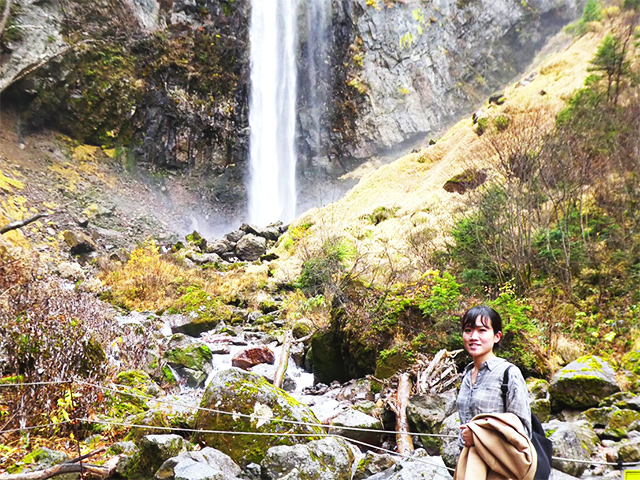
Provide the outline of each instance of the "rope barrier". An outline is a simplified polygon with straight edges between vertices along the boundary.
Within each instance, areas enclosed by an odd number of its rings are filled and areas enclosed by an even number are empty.
[[[52,423],[33,426],[17,428],[4,430],[0,430],[0,435],[3,434],[17,432],[25,431],[43,428],[49,428],[58,426],[62,424],[72,423],[74,420],[66,420],[55,423]]]
[[[76,379],[56,381],[0,384],[0,387],[16,387],[75,383],[116,393],[135,397],[172,406],[192,409],[237,417],[303,426],[318,427],[325,429],[342,430],[358,432],[379,433],[394,435],[396,431],[340,426],[273,418],[214,409],[163,400],[136,392],[123,391],[110,387]],[[192,429],[131,424],[111,421],[82,418],[78,418],[77,421],[135,428],[141,428],[181,432],[195,432],[232,435],[274,435],[274,432],[247,432]],[[414,458],[394,451],[372,445],[341,435],[329,433],[293,433],[283,432],[275,435],[302,437],[330,436],[342,438],[347,441],[404,458]],[[640,462],[606,462],[558,457],[552,457],[553,460],[594,465],[615,466],[619,468],[640,465]],[[0,430],[0,434],[2,434],[52,427],[74,422],[74,419],[55,423],[4,430]],[[418,437],[453,438],[459,438],[455,435],[416,433],[411,432],[410,435]],[[127,385],[113,384],[117,387],[130,390],[136,388]],[[450,467],[444,467],[423,461],[421,462],[439,468],[446,468],[451,471]]]
[[[61,380],[59,381],[34,382],[22,383],[0,383],[0,387],[13,387],[34,386],[51,385],[62,384],[66,384],[73,383],[73,381],[67,380]]]
[[[373,429],[343,426],[327,425],[316,423],[261,416],[221,410],[172,402],[137,393],[125,392],[113,388],[90,383],[83,381],[77,381],[78,383],[118,393],[173,406],[182,407],[213,413],[255,420],[275,421],[294,425],[314,427],[319,427],[327,429],[344,430],[360,432],[391,434],[395,434],[398,432],[387,430]],[[411,433],[411,435],[422,437],[457,438],[459,437],[456,435],[434,434],[418,433]],[[116,386],[128,389],[134,389],[135,387],[115,384]]]

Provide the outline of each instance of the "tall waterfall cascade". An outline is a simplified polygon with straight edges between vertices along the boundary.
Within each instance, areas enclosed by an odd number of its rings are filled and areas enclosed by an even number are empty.
[[[250,179],[248,185],[249,207],[249,222],[263,226],[279,220],[287,223],[295,218],[297,201],[296,180],[297,155],[296,137],[298,94],[300,83],[308,94],[308,111],[304,118],[311,119],[304,129],[314,147],[314,154],[319,154],[321,119],[327,106],[328,64],[328,42],[331,19],[331,0],[252,0],[250,31],[251,86],[249,112],[250,141],[249,150]],[[299,81],[297,72],[299,39],[302,35],[306,40],[306,50],[303,54],[307,60],[307,70]],[[300,26],[307,31],[299,32],[299,8],[304,8],[307,21]]]
[[[295,144],[296,122],[297,74],[296,61],[298,0],[251,0],[250,46],[251,68],[251,88],[249,112],[250,148],[249,221],[261,226],[280,220],[287,222],[294,218],[296,202],[296,151]]]

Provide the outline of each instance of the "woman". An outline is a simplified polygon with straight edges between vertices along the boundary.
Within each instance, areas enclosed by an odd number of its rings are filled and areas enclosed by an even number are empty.
[[[459,442],[462,447],[470,447],[474,445],[474,439],[468,424],[476,415],[509,412],[514,413],[522,422],[528,436],[531,437],[531,416],[528,392],[524,379],[519,369],[507,361],[496,356],[493,349],[499,345],[503,334],[501,317],[495,310],[486,306],[478,306],[470,309],[462,316],[461,321],[464,348],[471,356],[473,360],[465,369],[457,401],[461,424]],[[504,373],[507,368],[509,381],[508,392],[505,399],[502,392]]]

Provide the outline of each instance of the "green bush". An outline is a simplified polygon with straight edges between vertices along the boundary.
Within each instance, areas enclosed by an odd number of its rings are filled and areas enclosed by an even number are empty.
[[[509,118],[503,115],[498,115],[493,119],[493,123],[496,130],[500,132],[504,131],[508,128],[510,121],[509,123]]]

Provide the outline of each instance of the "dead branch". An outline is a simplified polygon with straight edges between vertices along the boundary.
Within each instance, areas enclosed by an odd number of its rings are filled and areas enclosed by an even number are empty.
[[[102,466],[78,463],[82,460],[93,456],[106,450],[104,447],[96,450],[70,460],[61,464],[50,467],[43,470],[25,473],[11,474],[0,474],[0,480],[44,480],[59,475],[71,473],[78,473],[87,474],[89,478],[103,479],[108,478],[114,474],[118,461],[119,457],[114,457],[110,459]]]
[[[419,366],[416,372],[416,391],[418,394],[435,393],[439,393],[445,390],[456,382],[459,376],[454,359],[456,355],[463,350],[458,350],[450,352],[444,349],[438,352],[425,368]]]
[[[282,346],[280,360],[274,376],[273,385],[281,389],[284,381],[285,374],[288,366],[289,353],[291,348],[292,343],[292,331],[290,328],[287,332]]]
[[[8,224],[0,229],[0,235],[16,229],[21,228],[40,219],[41,218],[46,217],[50,214],[44,213],[39,213],[24,220],[19,221],[15,221]]]
[[[315,333],[315,331],[306,336],[296,339],[293,340],[293,343],[303,343],[311,339]]]
[[[414,447],[409,428],[406,409],[408,405],[412,387],[411,377],[409,373],[402,373],[399,378],[396,396],[396,441],[398,453],[402,455],[409,455],[413,453]]]
[[[4,33],[6,25],[9,19],[12,2],[12,0],[6,0],[5,5],[5,7],[2,18],[0,22],[0,39]]]

